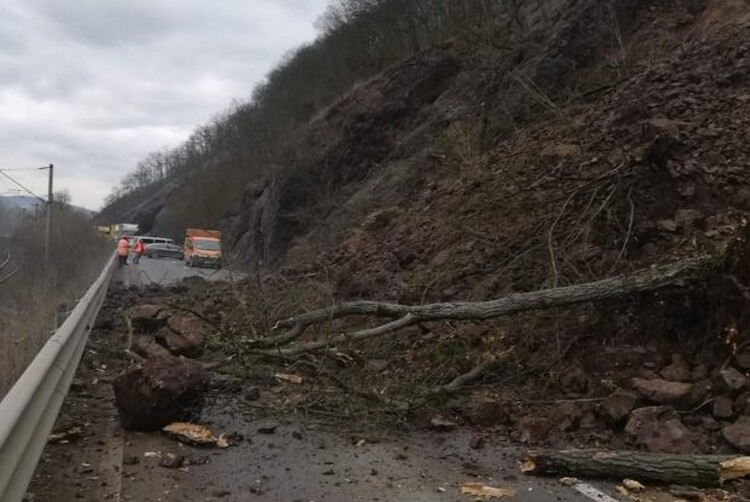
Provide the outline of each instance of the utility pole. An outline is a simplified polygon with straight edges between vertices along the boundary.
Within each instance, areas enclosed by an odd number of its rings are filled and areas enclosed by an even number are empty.
[[[45,239],[45,264],[49,264],[49,257],[51,238],[52,217],[53,205],[53,179],[54,167],[52,163],[47,167],[40,168],[40,170],[49,170],[47,207]]]

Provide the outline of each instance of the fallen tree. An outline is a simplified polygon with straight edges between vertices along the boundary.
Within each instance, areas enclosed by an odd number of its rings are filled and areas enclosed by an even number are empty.
[[[345,302],[331,307],[308,312],[277,322],[273,330],[287,330],[279,335],[244,341],[258,353],[273,356],[291,356],[305,352],[317,351],[382,336],[422,322],[448,320],[488,320],[520,312],[553,308],[595,301],[601,301],[633,294],[649,292],[671,287],[684,287],[705,277],[718,261],[716,257],[700,257],[651,268],[628,276],[609,278],[588,283],[513,294],[491,301],[439,303],[413,306],[386,302],[368,301]],[[373,327],[331,335],[319,340],[290,345],[298,340],[311,325],[319,324],[348,316],[370,316],[391,318],[390,321]]]
[[[521,470],[526,474],[618,479],[629,478],[643,481],[696,486],[718,486],[729,480],[750,476],[750,457],[733,455],[679,455],[636,452],[614,452],[579,450],[545,451],[529,451],[521,463]]]

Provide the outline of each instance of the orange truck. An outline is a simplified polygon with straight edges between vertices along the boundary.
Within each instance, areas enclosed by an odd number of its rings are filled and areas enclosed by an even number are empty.
[[[223,263],[223,258],[221,248],[221,235],[219,231],[212,230],[188,228],[186,232],[184,248],[184,259],[189,267],[199,266],[197,267],[206,266],[220,268]]]

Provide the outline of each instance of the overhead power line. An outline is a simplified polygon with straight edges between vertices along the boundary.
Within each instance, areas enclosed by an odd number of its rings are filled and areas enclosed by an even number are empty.
[[[27,167],[25,168],[0,168],[1,171],[27,171],[38,170],[41,168],[35,167]]]
[[[8,179],[24,191],[46,204],[48,200],[46,200],[30,190],[22,184],[6,173],[4,169],[0,169],[0,175],[1,175]]]

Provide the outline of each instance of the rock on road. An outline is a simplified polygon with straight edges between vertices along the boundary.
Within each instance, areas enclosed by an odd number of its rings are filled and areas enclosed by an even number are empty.
[[[241,278],[241,274],[225,268],[219,269],[188,267],[183,260],[171,259],[155,259],[142,257],[138,264],[132,264],[132,256],[128,261],[128,265],[116,271],[114,279],[123,283],[124,287],[153,285],[166,286],[172,285],[186,278],[195,276],[214,281],[235,281]]]

